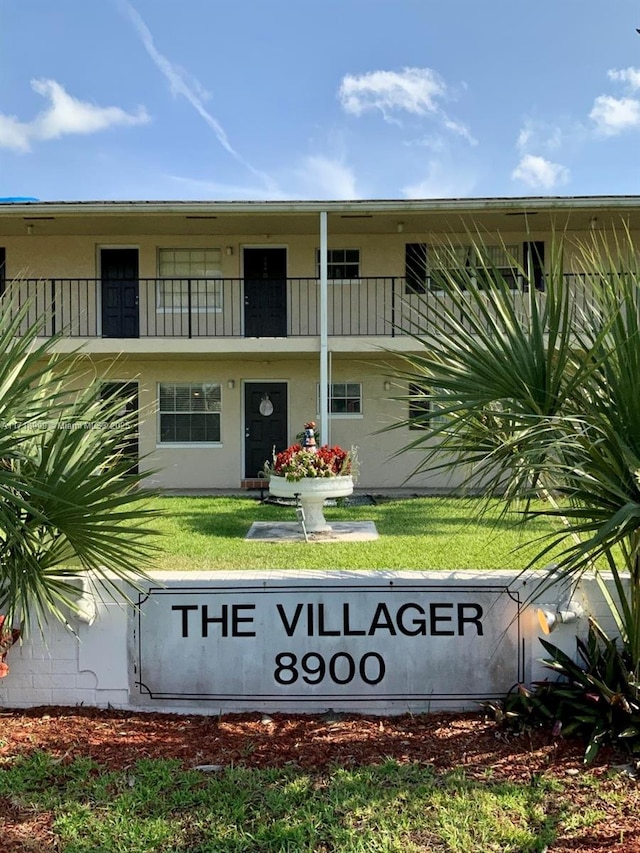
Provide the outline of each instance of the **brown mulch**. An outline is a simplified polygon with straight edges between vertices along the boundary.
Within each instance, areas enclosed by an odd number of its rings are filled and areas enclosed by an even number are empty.
[[[66,762],[81,756],[90,757],[108,770],[126,770],[141,758],[176,758],[187,768],[205,764],[258,768],[292,767],[321,772],[337,766],[356,767],[390,760],[427,765],[439,773],[461,767],[468,778],[486,782],[509,781],[533,785],[539,777],[561,779],[567,786],[565,796],[574,810],[598,797],[597,807],[604,817],[593,827],[568,831],[549,848],[549,853],[582,853],[605,850],[609,853],[640,853],[640,783],[619,768],[629,760],[604,748],[587,772],[599,780],[597,796],[591,783],[583,781],[582,744],[553,736],[548,731],[536,730],[516,736],[476,713],[369,717],[341,714],[309,715],[226,714],[219,716],[189,716],[80,708],[48,707],[0,712],[0,766],[13,757],[43,750]],[[0,850],[4,853],[35,850],[54,850],[50,816],[28,812],[7,801],[0,801]]]

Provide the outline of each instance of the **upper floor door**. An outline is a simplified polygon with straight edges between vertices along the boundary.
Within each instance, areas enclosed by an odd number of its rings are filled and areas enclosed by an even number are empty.
[[[285,337],[287,333],[287,300],[286,295],[287,257],[286,248],[244,248],[243,253],[244,285],[244,328],[246,337]]]
[[[102,292],[102,336],[109,338],[139,338],[139,275],[138,248],[102,248],[100,252],[101,284]]]

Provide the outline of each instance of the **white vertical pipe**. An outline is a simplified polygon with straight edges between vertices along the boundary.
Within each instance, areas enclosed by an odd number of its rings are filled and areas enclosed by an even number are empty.
[[[329,381],[328,358],[328,255],[327,232],[327,211],[320,211],[320,367],[320,443],[325,445],[329,440],[329,414],[328,410],[329,404],[328,385]]]

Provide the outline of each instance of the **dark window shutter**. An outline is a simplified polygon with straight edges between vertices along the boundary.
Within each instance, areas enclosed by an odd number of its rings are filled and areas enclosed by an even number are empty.
[[[405,246],[405,267],[406,293],[425,293],[427,280],[427,246],[423,243],[407,243]]]
[[[545,274],[545,246],[544,241],[528,241],[523,244],[523,251],[524,269],[528,271],[530,280],[534,283],[535,290],[544,291],[545,287],[544,272]]]

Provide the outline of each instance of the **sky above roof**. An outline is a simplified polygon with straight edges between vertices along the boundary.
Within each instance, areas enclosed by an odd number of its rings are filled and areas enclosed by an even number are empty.
[[[453,0],[83,0],[0,0],[0,197],[33,197],[43,200],[130,199],[311,199],[422,198],[640,194],[640,13],[637,0],[541,0],[537,2]]]

